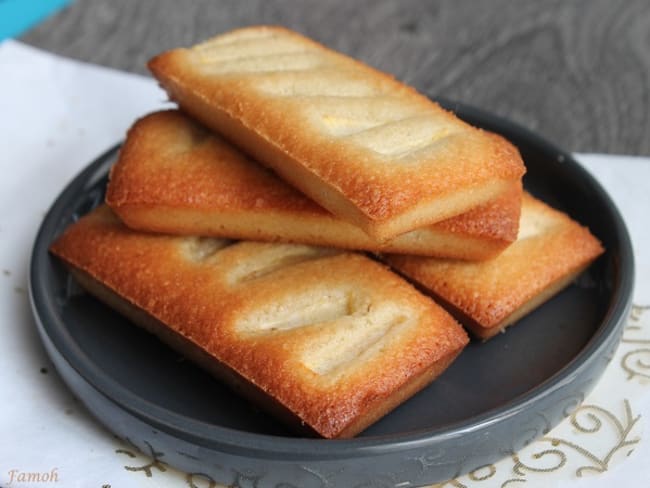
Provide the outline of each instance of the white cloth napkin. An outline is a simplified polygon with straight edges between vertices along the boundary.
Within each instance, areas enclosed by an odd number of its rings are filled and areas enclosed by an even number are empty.
[[[153,80],[61,58],[14,41],[0,43],[0,136],[3,140],[0,171],[0,487],[48,486],[114,488],[149,487],[171,488],[216,486],[203,476],[183,474],[166,465],[153,462],[112,436],[90,416],[57,376],[40,343],[29,308],[27,292],[27,277],[31,245],[44,214],[68,180],[99,154],[120,140],[136,117],[167,105],[166,97]],[[622,344],[599,384],[574,416],[517,455],[438,486],[445,487],[585,487],[638,486],[642,480],[650,480],[650,434],[648,430],[650,410],[650,310],[650,264],[650,231],[648,227],[650,159],[618,156],[581,154],[576,156],[605,186],[623,213],[633,238],[637,276],[633,313]]]

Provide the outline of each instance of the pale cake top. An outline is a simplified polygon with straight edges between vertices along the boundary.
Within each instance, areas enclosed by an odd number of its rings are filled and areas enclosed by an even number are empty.
[[[382,265],[359,254],[309,246],[239,242],[207,238],[173,237],[135,232],[125,228],[107,207],[101,207],[71,226],[51,247],[53,253],[198,346],[287,408],[312,429],[324,437],[353,435],[355,422],[441,360],[450,360],[468,343],[465,332],[445,311]]]
[[[343,218],[363,224],[364,219],[382,229],[374,229],[382,238],[420,226],[460,213],[495,196],[499,182],[520,178],[525,170],[517,149],[502,138],[470,126],[426,97],[389,76],[287,29],[276,27],[250,27],[229,32],[188,49],[175,49],[150,60],[149,67],[170,95],[182,108],[214,129],[226,134],[323,206]],[[405,222],[390,224],[385,222],[399,217]]]

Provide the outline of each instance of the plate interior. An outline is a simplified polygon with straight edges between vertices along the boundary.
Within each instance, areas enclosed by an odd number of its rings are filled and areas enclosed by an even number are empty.
[[[519,147],[528,169],[524,182],[527,190],[591,228],[607,249],[605,254],[565,290],[502,334],[485,343],[472,342],[451,367],[435,382],[361,434],[360,437],[389,436],[416,431],[433,431],[455,424],[469,424],[479,415],[505,408],[523,394],[543,388],[544,382],[572,362],[599,328],[613,301],[615,276],[619,271],[617,240],[610,238],[614,231],[612,220],[600,217],[608,212],[607,203],[600,199],[591,185],[581,180],[583,174],[569,156],[509,125],[487,118],[479,112],[452,106],[461,111],[460,115],[477,125],[502,133]],[[56,303],[69,339],[95,366],[118,384],[131,391],[146,401],[187,418],[251,433],[291,436],[277,422],[236,395],[206,373],[160,342],[81,290],[58,261],[52,257],[43,278]],[[93,172],[93,183],[81,182],[82,189],[62,212],[51,240],[79,216],[101,202],[106,182],[106,173],[111,162],[110,157]]]

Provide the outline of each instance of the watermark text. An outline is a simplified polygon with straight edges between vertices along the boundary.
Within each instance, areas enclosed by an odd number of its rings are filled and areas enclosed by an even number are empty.
[[[25,483],[57,483],[59,480],[58,468],[54,468],[48,472],[33,472],[23,471],[16,469],[12,469],[8,471],[8,476],[9,478],[7,486],[14,484]]]

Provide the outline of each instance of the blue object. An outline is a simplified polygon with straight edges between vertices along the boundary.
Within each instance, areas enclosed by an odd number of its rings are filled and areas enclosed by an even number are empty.
[[[15,37],[19,35],[58,10],[62,8],[70,2],[70,0],[0,0],[0,41],[10,37]]]

